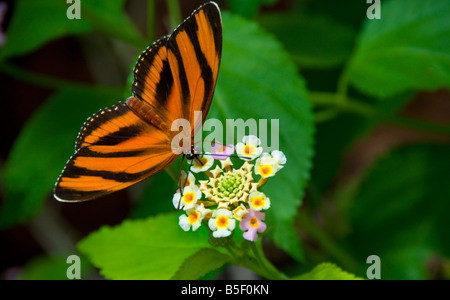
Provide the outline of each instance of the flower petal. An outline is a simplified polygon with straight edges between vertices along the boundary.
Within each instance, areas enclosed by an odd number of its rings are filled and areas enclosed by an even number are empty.
[[[189,230],[191,226],[191,225],[188,220],[188,217],[184,214],[179,217],[179,224],[181,228],[185,231],[189,231]]]
[[[243,237],[248,240],[253,242],[257,240],[258,237],[256,228],[250,228],[248,231],[243,234]]]
[[[220,160],[224,160],[234,153],[234,149],[235,149],[234,145],[226,145],[219,143],[214,143],[211,147],[211,151],[213,155],[213,158]]]
[[[195,158],[191,160],[188,160],[191,165],[191,166],[190,170],[195,173],[203,172],[210,169],[214,162],[214,158],[211,155],[211,153],[204,153],[206,154],[201,157]]]

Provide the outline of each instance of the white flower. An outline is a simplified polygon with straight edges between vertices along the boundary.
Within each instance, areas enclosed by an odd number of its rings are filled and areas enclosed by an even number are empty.
[[[205,153],[205,155],[201,157],[195,158],[192,160],[188,160],[191,165],[190,170],[195,173],[204,172],[210,169],[214,162],[214,158],[212,157],[210,153]]]
[[[256,158],[262,154],[263,148],[259,146],[261,142],[259,138],[253,135],[249,135],[251,136],[244,136],[243,141],[244,142],[237,143],[235,148],[238,155],[240,157],[245,160],[252,160]]]
[[[287,159],[283,152],[278,150],[275,150],[271,152],[271,154],[272,158],[276,160],[278,169],[279,170],[284,167],[283,166],[285,163],[286,165]]]
[[[198,199],[200,199],[202,194],[200,190],[197,186],[193,185],[192,186],[188,186],[183,189],[183,194],[182,198],[180,192],[175,193],[172,201],[175,208],[183,208],[187,211],[188,210],[194,208],[195,205]]]
[[[282,168],[277,165],[277,160],[271,157],[268,153],[264,153],[260,158],[258,158],[255,164],[255,174],[259,175],[264,178],[266,178],[274,176],[278,170]]]
[[[255,211],[259,211],[263,209],[268,209],[270,206],[270,200],[264,193],[260,192],[252,192],[249,196],[249,205],[251,209]]]
[[[201,222],[204,218],[206,214],[207,214],[212,210],[206,209],[205,209],[203,204],[199,205],[196,205],[191,209],[186,212],[187,216],[182,214],[179,218],[179,224],[181,228],[185,231],[187,231],[192,227],[193,231],[197,230],[200,226]]]
[[[211,218],[208,223],[209,228],[213,231],[213,237],[217,238],[226,237],[230,235],[232,230],[234,230],[235,226],[235,221],[231,212],[227,209],[221,208],[223,209],[218,209],[214,211]]]
[[[192,209],[187,212],[188,216],[182,214],[179,218],[179,224],[181,228],[185,231],[188,231],[192,226],[192,230],[195,231],[201,224],[201,220],[200,213],[196,211],[194,210],[196,209]]]

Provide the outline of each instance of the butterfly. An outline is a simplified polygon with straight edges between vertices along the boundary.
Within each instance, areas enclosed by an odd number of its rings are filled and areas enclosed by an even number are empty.
[[[154,175],[168,167],[179,155],[173,151],[171,143],[176,133],[170,129],[172,124],[177,119],[187,120],[191,124],[198,124],[198,118],[205,120],[210,107],[218,75],[222,48],[222,26],[220,10],[215,2],[207,2],[197,9],[176,28],[172,34],[162,37],[146,49],[139,57],[133,72],[132,96],[124,102],[120,102],[112,107],[100,110],[85,122],[76,140],[75,153],[68,161],[55,185],[54,196],[58,201],[73,202],[89,200],[123,189]],[[191,145],[194,145],[194,138],[201,126],[193,126],[190,130]],[[188,153],[191,159],[194,153]]]

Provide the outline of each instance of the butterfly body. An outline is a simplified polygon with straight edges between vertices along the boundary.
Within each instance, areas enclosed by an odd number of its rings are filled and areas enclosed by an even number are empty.
[[[167,168],[178,156],[179,151],[175,151],[172,141],[177,132],[172,131],[172,123],[182,118],[192,124],[189,138],[194,146],[194,139],[208,113],[217,79],[222,47],[222,28],[219,8],[213,1],[202,5],[177,27],[172,34],[161,38],[146,49],[140,56],[133,71],[134,77],[132,88],[133,95],[124,102],[120,102],[112,107],[101,110],[86,121],[77,138],[74,155],[70,158],[55,185],[54,196],[58,201],[75,202],[93,199],[126,188]]]
[[[153,110],[147,105],[137,98],[132,96],[132,97],[127,98],[126,103],[129,108],[138,116],[143,120],[148,123],[151,124],[159,129],[163,131],[169,131],[170,129],[171,128],[167,128],[167,125],[159,115],[155,114]]]

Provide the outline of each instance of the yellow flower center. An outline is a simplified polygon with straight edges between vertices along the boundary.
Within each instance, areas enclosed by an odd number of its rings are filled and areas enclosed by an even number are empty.
[[[216,220],[216,224],[218,228],[224,228],[228,227],[229,223],[229,219],[225,216],[222,215],[218,216]]]
[[[264,206],[264,199],[261,197],[254,197],[252,200],[252,202],[253,206],[257,208],[260,207]]]
[[[218,148],[217,147],[216,152],[221,152],[219,153],[225,152],[226,148],[223,146],[222,146]]]
[[[264,176],[268,176],[272,174],[273,173],[273,169],[272,165],[265,165],[261,166],[259,170],[261,175]]]
[[[198,222],[199,218],[199,212],[196,212],[196,211],[192,213],[188,216],[188,221],[190,224],[194,224]]]
[[[244,148],[244,152],[246,155],[250,155],[254,154],[255,150],[255,147],[253,145],[247,144]]]
[[[183,202],[186,204],[190,204],[193,200],[194,202],[195,197],[195,193],[193,192],[187,192],[183,197]]]
[[[255,217],[253,217],[250,221],[249,223],[250,227],[257,228],[258,228],[258,219]]]

